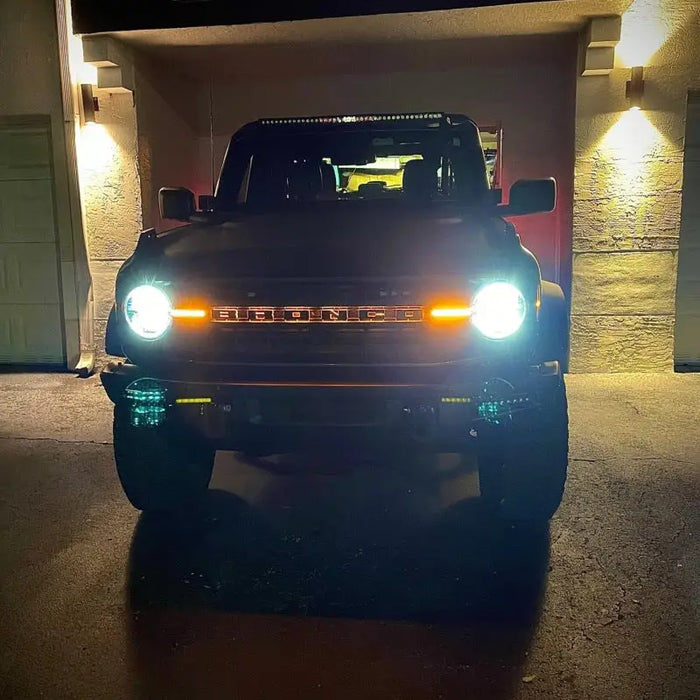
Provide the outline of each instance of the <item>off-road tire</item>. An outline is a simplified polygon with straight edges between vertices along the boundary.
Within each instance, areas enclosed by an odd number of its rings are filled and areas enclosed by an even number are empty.
[[[536,523],[546,522],[553,516],[560,504],[563,496],[568,466],[568,420],[566,390],[562,376],[555,378],[537,397],[538,405],[537,409],[514,416],[506,444],[480,459],[479,472],[481,499],[501,517],[508,521]]]
[[[120,482],[127,497],[134,507],[145,512],[173,512],[182,511],[201,503],[208,487],[213,468],[215,452],[199,441],[167,425],[155,427],[134,427],[130,424],[128,406],[116,405],[114,411],[113,433],[115,461]]]

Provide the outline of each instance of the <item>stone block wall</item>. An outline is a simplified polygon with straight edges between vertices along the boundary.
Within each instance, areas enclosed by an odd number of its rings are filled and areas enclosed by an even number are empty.
[[[636,0],[623,19],[622,42],[650,41],[649,26],[657,29],[659,46],[644,62],[645,93],[641,111],[630,110],[625,97],[625,84],[631,74],[621,55],[609,76],[578,77],[575,148],[571,346],[571,372],[671,371],[673,367],[673,338],[675,307],[675,291],[682,194],[683,146],[687,91],[700,81],[700,56],[695,47],[700,31],[698,5],[691,1]]]

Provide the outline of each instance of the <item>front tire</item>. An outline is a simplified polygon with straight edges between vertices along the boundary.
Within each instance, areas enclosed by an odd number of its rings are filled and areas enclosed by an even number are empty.
[[[532,414],[526,413],[520,414],[511,426],[512,433],[505,446],[480,460],[479,475],[481,495],[483,500],[496,511],[499,516],[508,521],[538,523],[547,522],[554,514],[562,501],[567,473],[568,459],[568,417],[566,393],[563,377],[552,378],[552,384],[545,388],[538,397],[538,406]]]
[[[116,405],[114,411],[113,428],[115,461],[120,482],[127,497],[134,507],[143,511],[168,512],[178,511],[197,505],[204,497],[212,474],[215,452],[200,442],[165,425],[156,427],[133,427],[130,422],[128,406]]]

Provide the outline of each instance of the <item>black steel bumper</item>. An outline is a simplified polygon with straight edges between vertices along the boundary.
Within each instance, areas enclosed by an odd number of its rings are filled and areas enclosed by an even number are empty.
[[[277,440],[285,446],[295,442],[315,442],[339,432],[375,435],[381,440],[391,437],[404,441],[407,436],[423,442],[450,442],[505,428],[515,419],[526,419],[527,413],[539,405],[543,388],[559,378],[560,368],[556,360],[535,365],[519,366],[474,366],[460,374],[459,381],[437,384],[287,381],[283,382],[230,380],[217,382],[210,375],[191,373],[187,376],[155,376],[131,364],[110,364],[100,376],[109,398],[116,404],[133,412],[134,425],[146,427],[167,423],[183,430],[190,430],[220,449],[238,449],[250,442],[269,444]]]

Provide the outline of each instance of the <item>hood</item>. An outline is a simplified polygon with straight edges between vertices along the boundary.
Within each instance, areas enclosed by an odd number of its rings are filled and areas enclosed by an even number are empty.
[[[159,275],[164,279],[185,277],[226,278],[234,279],[249,278],[410,277],[474,274],[503,262],[507,250],[511,259],[513,248],[504,246],[504,222],[499,218],[476,214],[466,215],[455,210],[352,203],[317,204],[309,207],[262,214],[250,214],[222,224],[192,224],[159,236],[161,251]]]

